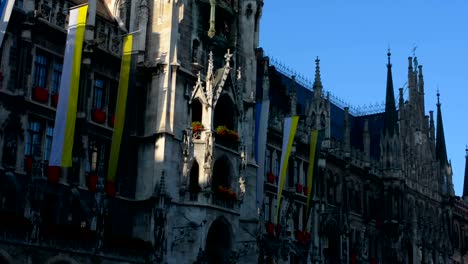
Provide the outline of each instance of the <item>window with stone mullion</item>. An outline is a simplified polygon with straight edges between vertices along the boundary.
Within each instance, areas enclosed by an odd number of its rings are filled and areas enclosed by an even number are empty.
[[[50,157],[52,142],[53,137],[53,133],[54,127],[49,124],[48,123],[46,128],[45,143],[45,148],[43,160],[48,161]]]
[[[63,63],[58,61],[54,61],[53,66],[52,81],[51,94],[55,94],[59,92],[61,79],[63,64]]]
[[[30,121],[29,128],[27,131],[26,141],[25,148],[25,155],[28,156],[40,156],[41,148],[41,123],[36,120],[32,121]]]
[[[35,88],[36,87],[47,88],[46,85],[47,85],[48,59],[45,54],[41,52],[37,52],[36,55],[34,66],[34,79],[33,79]]]

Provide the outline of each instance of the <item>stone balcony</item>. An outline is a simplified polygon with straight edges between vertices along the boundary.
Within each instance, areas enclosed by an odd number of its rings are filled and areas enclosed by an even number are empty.
[[[221,197],[212,191],[208,190],[197,192],[188,192],[181,193],[181,197],[185,205],[190,205],[204,207],[209,207],[223,211],[238,214],[240,206],[240,201],[236,199],[226,199]]]

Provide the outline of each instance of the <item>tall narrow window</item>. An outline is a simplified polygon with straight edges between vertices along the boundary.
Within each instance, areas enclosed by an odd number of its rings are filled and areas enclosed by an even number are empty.
[[[98,152],[98,147],[96,142],[95,141],[91,141],[90,144],[89,151],[90,149],[90,155],[91,173],[96,174],[98,170],[98,157],[99,159]]]
[[[270,202],[271,199],[268,195],[265,200],[264,209],[264,218],[265,222],[269,222],[270,220],[270,214],[271,210],[270,205],[271,207]]]
[[[41,138],[40,134],[41,126],[39,122],[37,121],[31,121],[27,132],[25,148],[25,155],[29,156],[38,155],[40,154],[41,148]]]
[[[265,172],[268,173],[272,172],[271,167],[271,152],[268,148],[266,151],[265,166]]]
[[[191,107],[192,113],[192,122],[196,122],[197,121],[201,122],[202,120],[202,106],[201,102],[197,99],[192,102],[192,109]]]
[[[63,64],[60,62],[54,62],[53,67],[52,84],[52,88],[51,90],[52,94],[55,94],[59,92],[60,84],[61,80],[62,70]]]
[[[46,56],[45,55],[38,52],[36,55],[35,61],[34,80],[34,85],[39,87],[46,88],[47,80],[47,65],[48,61]]]
[[[94,104],[93,104],[95,109],[103,110],[104,106],[105,95],[104,94],[104,80],[100,79],[96,79],[94,85]]]
[[[282,153],[277,153],[277,155],[275,159],[275,174],[278,178],[280,175],[280,158],[279,158],[281,154]]]
[[[47,125],[46,131],[45,146],[44,156],[43,159],[47,161],[49,160],[51,149],[53,134],[53,128],[51,125]]]

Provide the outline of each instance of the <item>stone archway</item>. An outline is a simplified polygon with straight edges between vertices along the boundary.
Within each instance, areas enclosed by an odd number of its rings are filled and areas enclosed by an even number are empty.
[[[232,241],[232,234],[230,225],[228,221],[224,217],[220,217],[213,222],[210,227],[208,232],[205,251],[207,256],[208,264],[225,264],[229,263],[229,258],[231,253]]]
[[[321,232],[326,239],[327,244],[325,244],[322,252],[326,263],[332,264],[339,263],[340,257],[340,231],[338,223],[334,217],[330,216],[322,223],[322,228]]]

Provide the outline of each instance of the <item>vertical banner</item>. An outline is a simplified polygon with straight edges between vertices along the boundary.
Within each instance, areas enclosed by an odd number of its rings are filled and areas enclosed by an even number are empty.
[[[106,187],[107,194],[115,197],[116,190],[115,183],[119,165],[119,159],[122,163],[121,153],[125,152],[123,148],[128,144],[125,143],[128,129],[128,123],[126,126],[126,118],[128,110],[127,106],[132,97],[135,83],[135,68],[136,58],[133,58],[137,47],[134,43],[134,33],[131,33],[124,37],[123,50],[121,65],[120,77],[118,91],[116,106],[115,120],[111,146]]]
[[[255,141],[255,158],[258,165],[257,173],[256,192],[257,190],[256,196],[257,208],[261,208],[263,201],[263,195],[265,171],[265,156],[267,140],[268,117],[269,115],[269,100],[264,100],[263,102],[257,103],[256,108]]]
[[[61,80],[59,93],[60,95],[58,102],[54,128],[50,159],[49,160],[49,180],[57,182],[58,176],[60,171],[60,167],[72,167],[72,153],[74,138],[75,126],[80,78],[81,59],[88,5],[81,5],[70,10],[69,22]]]
[[[308,191],[306,209],[306,219],[310,218],[309,217],[310,209],[310,205],[312,196],[313,188],[313,182],[314,170],[316,166],[316,161],[318,156],[317,149],[318,141],[319,135],[319,131],[317,130],[312,130],[310,136],[310,149],[309,164],[307,176],[307,185],[310,186],[310,190]]]
[[[294,140],[294,138],[299,118],[299,116],[291,116],[293,117],[288,117],[284,119],[282,151],[280,163],[280,181],[278,185],[277,198],[277,207],[275,220],[277,225],[279,221],[279,214],[281,206],[282,191],[284,187],[287,169],[289,158]]]
[[[0,47],[1,47],[8,25],[13,8],[15,0],[1,0],[0,5],[0,20],[1,18],[0,25]]]

